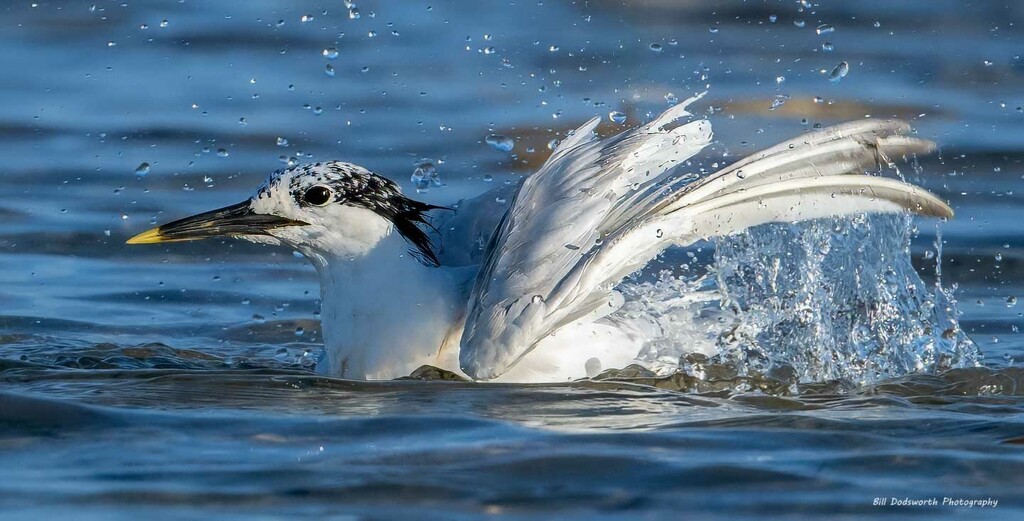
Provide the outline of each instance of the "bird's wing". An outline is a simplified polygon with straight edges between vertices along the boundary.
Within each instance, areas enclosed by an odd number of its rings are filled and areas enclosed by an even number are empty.
[[[609,304],[615,302],[612,287],[598,289],[579,285],[585,266],[601,248],[601,241],[644,210],[632,203],[668,181],[669,170],[691,158],[711,141],[710,122],[699,120],[670,128],[680,119],[691,115],[684,108],[700,96],[674,107],[649,124],[605,140],[598,140],[593,133],[600,119],[592,119],[562,141],[539,171],[525,179],[489,243],[470,300],[460,357],[463,368],[474,377],[486,379],[501,374],[538,341],[561,326],[589,315],[600,316],[614,310]]]
[[[627,275],[643,267],[669,245],[685,245],[704,238],[730,234],[758,224],[793,221],[866,212],[895,212],[907,210],[931,216],[950,217],[953,212],[945,203],[923,189],[899,181],[863,174],[907,155],[932,151],[934,143],[905,135],[910,129],[904,122],[870,120],[848,123],[808,134],[753,155],[703,179],[673,175],[672,169],[699,151],[711,138],[710,124],[702,119],[668,130],[676,120],[689,114],[675,106],[649,125],[598,142],[592,136],[595,120],[578,130],[570,147],[558,149],[536,175],[527,179],[491,242],[471,297],[460,357],[462,369],[475,378],[488,379],[502,374],[546,336],[572,321],[597,318],[615,309],[614,287]]]

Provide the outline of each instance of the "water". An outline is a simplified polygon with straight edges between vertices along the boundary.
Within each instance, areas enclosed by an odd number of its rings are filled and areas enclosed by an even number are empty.
[[[708,8],[671,2],[574,6],[559,2],[422,4],[261,2],[18,3],[2,7],[0,105],[2,165],[0,215],[0,503],[5,519],[212,518],[356,516],[449,519],[493,514],[567,518],[739,518],[788,514],[858,518],[874,515],[1006,519],[1022,515],[1023,460],[1021,307],[1007,305],[1022,294],[1019,179],[1024,137],[1021,13],[1015,6],[925,2],[765,5],[727,1]],[[849,374],[803,380],[762,365],[742,375],[715,360],[687,359],[688,372],[662,380],[633,371],[610,381],[534,386],[480,385],[441,381],[356,383],[317,378],[310,372],[321,342],[315,274],[294,252],[223,240],[138,249],[122,242],[152,224],[237,202],[283,163],[340,158],[367,166],[416,191],[409,173],[426,158],[443,167],[444,182],[417,197],[438,204],[511,182],[538,166],[569,129],[594,116],[621,112],[630,126],[711,85],[701,109],[711,115],[723,163],[821,124],[865,116],[905,118],[944,148],[906,176],[950,200],[958,216],[946,225],[920,220],[908,235],[911,264],[931,290],[942,258],[941,283],[956,296],[961,330],[981,349],[983,366],[904,376],[883,374],[863,385]],[[664,259],[691,269],[759,254],[741,246],[780,238],[763,230]],[[994,508],[872,506],[875,497],[927,498],[998,498]],[[779,343],[798,336],[755,336],[749,341],[806,354],[813,346]],[[501,154],[482,142],[490,133],[511,139],[513,150]],[[827,79],[841,61],[856,69],[836,84]],[[829,228],[806,225],[800,236],[824,238]],[[908,316],[902,328],[927,328]]]

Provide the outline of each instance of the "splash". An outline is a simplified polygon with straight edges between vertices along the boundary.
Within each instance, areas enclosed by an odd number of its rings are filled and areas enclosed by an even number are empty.
[[[929,289],[911,264],[909,245],[912,219],[906,215],[876,215],[847,219],[825,219],[796,224],[763,226],[716,241],[715,267],[722,307],[736,318],[718,338],[719,356],[747,370],[768,371],[785,363],[793,368],[799,381],[845,379],[862,384],[906,374],[978,366],[980,357],[977,347],[958,328],[956,303],[951,293],[939,286]]]
[[[645,282],[632,281],[620,287],[628,300],[619,317],[635,325],[645,319],[644,328],[658,332],[637,358],[662,375],[678,370],[705,379],[709,368],[741,376],[767,375],[802,383],[842,380],[858,386],[909,374],[980,366],[979,348],[958,328],[956,303],[952,290],[942,288],[937,267],[935,286],[926,285],[911,263],[912,217],[901,214],[822,219],[800,223],[763,225],[714,241],[714,260],[704,273],[691,274],[690,262],[682,265],[683,273],[665,271]]]

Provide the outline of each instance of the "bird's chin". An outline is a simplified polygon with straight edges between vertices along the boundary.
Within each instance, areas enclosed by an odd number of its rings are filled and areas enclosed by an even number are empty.
[[[284,245],[284,242],[276,237],[269,235],[237,235],[236,238],[259,244],[278,246]]]

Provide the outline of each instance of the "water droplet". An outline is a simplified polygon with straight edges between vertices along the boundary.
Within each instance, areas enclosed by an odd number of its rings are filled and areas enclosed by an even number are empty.
[[[439,187],[443,185],[440,175],[431,161],[422,161],[416,167],[410,179],[419,194],[428,191],[431,186]]]
[[[776,95],[772,102],[770,110],[774,110],[782,106],[790,99],[790,95],[780,94]]]
[[[514,140],[510,137],[498,134],[489,134],[485,139],[486,143],[496,150],[503,152],[511,152],[514,147]]]
[[[281,147],[285,147],[289,146],[289,141],[285,138],[281,137],[277,137],[276,140],[276,145]]]
[[[325,65],[325,74],[329,77],[334,77],[335,75],[335,71],[334,67],[330,64]]]
[[[656,232],[656,237],[658,238],[662,238],[664,235],[664,233],[662,229],[657,229]]]
[[[314,20],[314,16],[307,14],[306,15],[302,15],[300,19],[302,23],[306,23],[310,22]]]
[[[116,42],[112,41],[109,41],[107,44],[108,47],[114,47],[117,45]]]
[[[709,26],[709,32],[712,34],[716,34],[719,32],[719,28],[715,26],[711,26],[710,28]]]
[[[556,52],[559,50],[559,46],[555,45],[551,45],[549,48],[549,51],[552,52]]]
[[[846,61],[842,61],[837,65],[833,69],[829,75],[828,79],[831,83],[836,84],[840,82],[844,77],[846,77],[849,71],[849,65]]]
[[[832,52],[834,49],[834,45],[830,42],[823,42],[821,46],[823,51],[826,52]]]
[[[609,120],[617,124],[622,124],[626,122],[627,117],[624,113],[617,111],[613,111],[608,114]]]
[[[531,300],[531,302],[535,304],[542,303],[544,300],[542,296],[540,295],[534,295]]]
[[[229,156],[229,152],[225,149],[224,148],[220,148],[217,152],[217,156],[222,157],[227,157]]]
[[[658,53],[662,52],[662,50],[663,50],[661,45],[657,43],[651,43],[649,47],[651,51]]]
[[[252,316],[252,320],[258,323],[263,323],[267,320],[261,315],[257,314],[253,314]]]
[[[821,35],[832,33],[836,30],[834,27],[828,24],[822,24],[816,27],[816,34]]]
[[[169,22],[166,18],[159,23],[159,27],[164,28],[168,27],[169,23]]]
[[[665,100],[668,105],[674,105],[678,103],[678,99],[673,93],[669,93],[664,96]]]
[[[805,27],[805,21],[801,19],[797,19],[799,20],[794,20],[794,24],[797,28],[801,28]]]
[[[323,50],[322,53],[323,56],[330,60],[336,59],[339,55],[338,50],[334,47],[328,47]]]
[[[769,21],[772,23],[776,23],[777,21],[777,15],[773,14],[769,15]]]
[[[547,148],[550,150],[555,150],[557,147],[559,143],[559,139],[551,139],[547,144]]]
[[[493,176],[489,174],[485,174],[482,179],[486,182],[492,182],[493,180]]]
[[[146,176],[150,171],[151,167],[148,162],[143,162],[135,169],[135,174],[140,177]]]
[[[358,8],[353,6],[349,10],[348,15],[350,19],[359,19],[360,17],[360,12]]]
[[[377,32],[372,30],[370,31],[368,31],[367,35],[369,38],[373,38],[377,36]]]
[[[295,330],[295,335],[300,337],[304,335],[304,328],[302,327],[297,327]]]
[[[776,82],[777,84],[781,84],[785,82],[785,77],[781,75],[776,77]]]
[[[1007,307],[1011,307],[1015,306],[1017,302],[1017,298],[1014,296],[1010,296],[1006,299],[1006,303]]]

